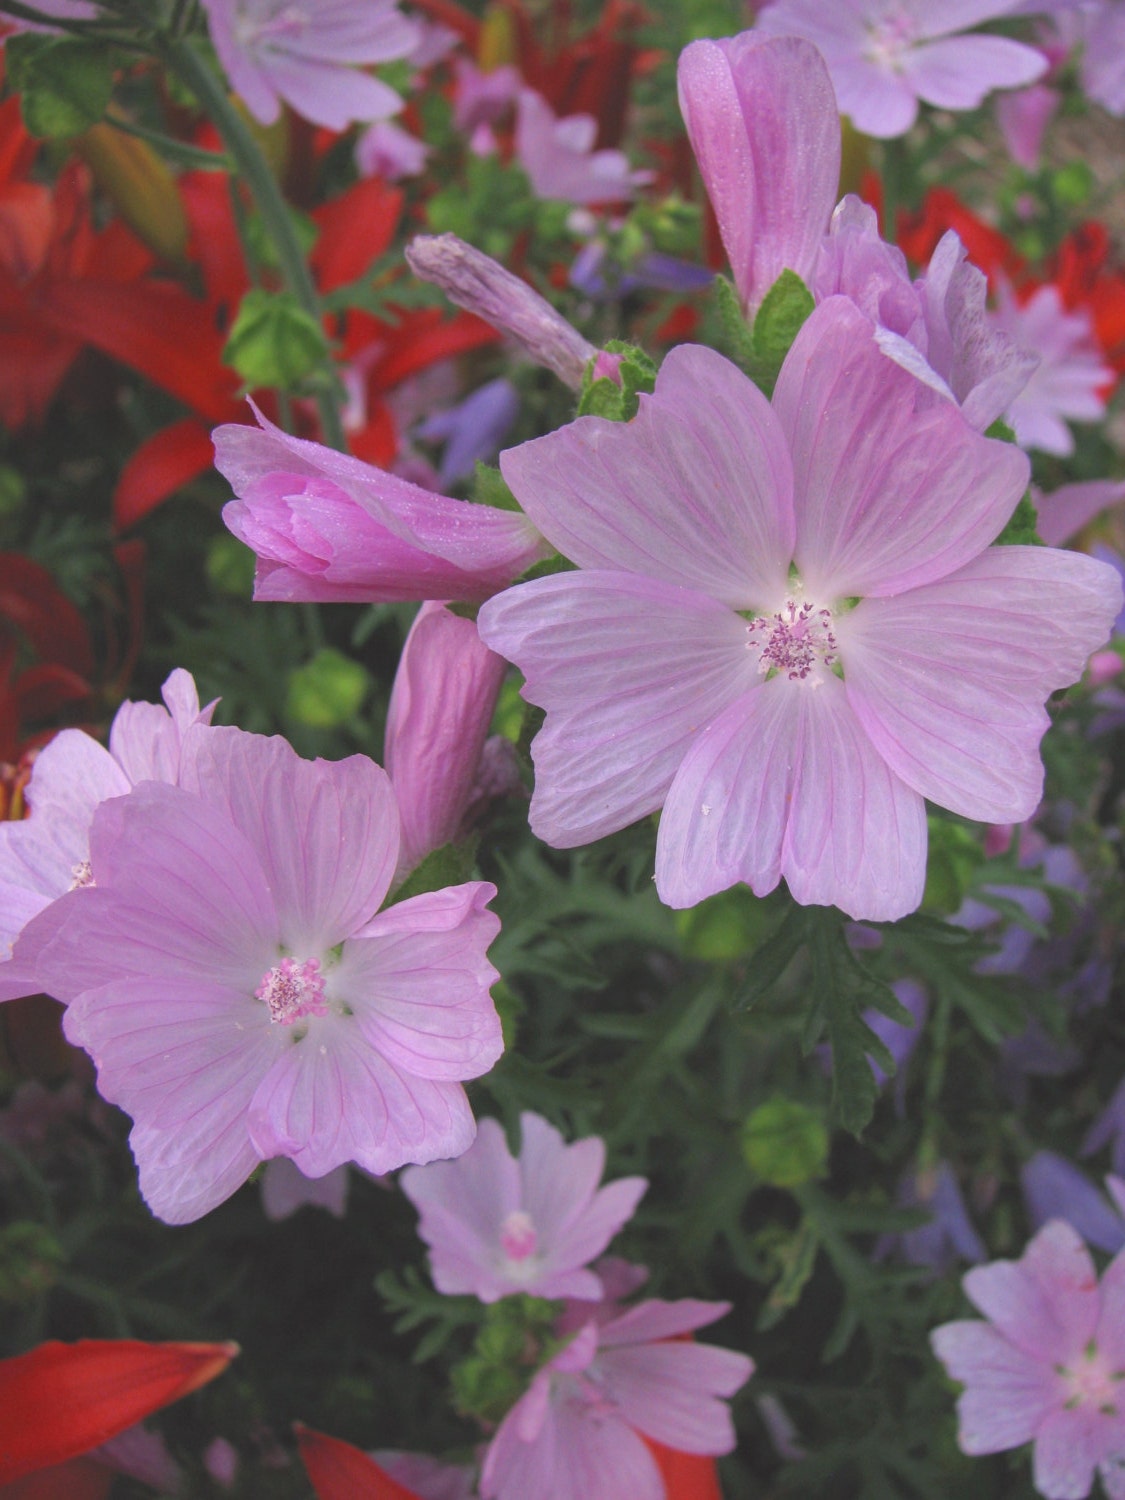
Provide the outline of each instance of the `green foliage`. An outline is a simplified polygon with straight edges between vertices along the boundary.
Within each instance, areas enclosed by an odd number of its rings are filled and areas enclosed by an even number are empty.
[[[795,272],[785,269],[762,300],[751,328],[745,320],[736,289],[730,281],[718,275],[714,283],[714,300],[718,319],[720,344],[725,354],[759,385],[766,395],[771,395],[782,364],[797,334],[815,305],[811,293]]]
[[[29,33],[8,38],[4,51],[8,82],[21,96],[21,113],[29,133],[42,138],[68,137],[76,135],[103,119],[112,95],[115,65],[114,52],[103,43]]]
[[[593,360],[584,375],[578,406],[578,416],[593,415],[616,421],[629,421],[637,413],[640,393],[651,393],[655,386],[657,367],[650,357],[640,348],[618,340],[610,340],[605,347],[607,352],[621,356],[617,380],[595,376]]]
[[[294,294],[253,288],[244,295],[223,352],[224,361],[234,369],[250,388],[270,387],[291,391],[323,364],[329,352],[321,324],[301,306]]]
[[[431,851],[409,875],[393,896],[393,901],[398,902],[420,894],[464,883],[472,877],[475,861],[476,840],[470,839],[462,843],[450,843]]]
[[[287,712],[297,721],[313,728],[324,729],[335,728],[347,722],[359,711],[371,685],[369,674],[362,665],[332,647],[323,647],[307,662],[290,673],[287,688]]]
[[[559,1303],[519,1294],[500,1299],[486,1308],[470,1355],[453,1367],[450,1378],[455,1409],[490,1425],[498,1423],[522,1396],[536,1370],[552,1356],[564,1343],[553,1336],[552,1326],[562,1307]]]
[[[475,467],[470,497],[473,502],[486,505],[497,509],[518,512],[521,507],[505,481],[499,469],[477,460]]]
[[[821,1176],[827,1164],[829,1148],[829,1134],[819,1114],[801,1102],[793,1099],[778,1098],[759,1105],[747,1118],[742,1129],[742,1151],[748,1166],[762,1182],[777,1187],[793,1187]]]

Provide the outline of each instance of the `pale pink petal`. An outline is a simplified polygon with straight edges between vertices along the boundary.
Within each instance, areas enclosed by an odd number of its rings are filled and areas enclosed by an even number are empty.
[[[1125,1369],[1125,1250],[1118,1253],[1102,1275],[1100,1287],[1101,1306],[1096,1336],[1099,1352],[1115,1370]],[[1125,1213],[1125,1195],[1119,1186],[1120,1180],[1109,1177],[1106,1182],[1121,1213]]]
[[[626,1310],[601,1327],[598,1342],[601,1349],[648,1345],[660,1341],[680,1338],[718,1320],[730,1311],[730,1303],[683,1299],[670,1302],[657,1299],[649,1299]]]
[[[353,1017],[331,1015],[319,1018],[317,1027],[282,1053],[256,1091],[246,1119],[250,1137],[261,1156],[288,1155],[307,1176],[319,1176],[350,1160],[378,1176],[405,1164],[459,1155],[471,1144],[476,1127],[464,1091],[459,1085],[406,1076],[372,1050],[363,1038]]]
[[[746,623],[726,607],[696,592],[625,574],[573,572],[542,579],[501,594],[483,606],[477,623],[485,643],[520,667],[526,678],[524,696],[547,710],[547,721],[532,745],[538,776],[531,806],[532,825],[539,836],[558,848],[582,844],[625,826],[660,807],[684,755],[703,727],[758,679],[751,653],[746,650]]]
[[[402,97],[381,79],[352,68],[307,57],[281,58],[270,58],[267,73],[270,86],[306,119],[336,131],[343,131],[353,122],[367,123],[392,116],[403,107]]]
[[[785,268],[808,281],[839,190],[840,130],[835,96],[822,57],[808,41],[793,37],[764,38],[754,31],[731,39],[693,41],[679,56],[678,79],[680,106],[744,306],[756,307]]]
[[[1085,481],[1063,486],[1047,494],[1033,489],[1032,495],[1037,511],[1037,530],[1043,541],[1053,547],[1063,546],[1107,508],[1120,505],[1125,499],[1125,481],[1106,480]]]
[[[1030,547],[992,548],[948,578],[893,599],[869,599],[835,621],[849,701],[880,754],[903,781],[931,800],[969,817],[996,823],[1022,821],[1034,811],[1041,793],[1042,768],[1037,747],[1048,722],[1042,702],[1050,692],[1077,679],[1089,653],[1106,639],[1120,605],[1120,583],[1114,569],[1081,555]]]
[[[647,1436],[681,1452],[716,1455],[734,1450],[736,1438],[728,1407],[722,1397],[732,1396],[752,1374],[753,1363],[745,1354],[685,1340],[599,1350],[598,1364],[606,1391],[629,1423]]]
[[[967,1296],[1010,1342],[1034,1358],[1052,1365],[1068,1363],[1095,1335],[1099,1305],[1097,1276],[1089,1252],[1078,1234],[1066,1221],[1052,1220],[1037,1233],[1018,1262],[1000,1261],[971,1269],[962,1281]]]
[[[890,595],[942,577],[976,556],[999,533],[1026,488],[1029,468],[1025,457],[1009,444],[983,438],[970,428],[952,403],[932,402],[919,406],[919,393],[928,390],[879,349],[873,324],[846,299],[834,297],[821,304],[803,325],[780,372],[773,404],[794,455],[794,487],[798,537],[795,558],[806,592],[823,604],[847,596]]]
[[[1105,1418],[1087,1402],[1073,1410],[1057,1410],[1046,1419],[1037,1434],[1034,1449],[1033,1469],[1035,1489],[1048,1500],[1083,1500],[1090,1494],[1097,1465],[1104,1456],[1102,1440],[1106,1423]]]
[[[271,1222],[279,1222],[289,1217],[303,1206],[321,1207],[337,1218],[343,1218],[346,1211],[349,1171],[348,1166],[341,1166],[319,1178],[307,1178],[290,1158],[278,1157],[267,1162],[261,1181],[262,1211]]]
[[[780,429],[764,397],[747,377],[714,350],[685,344],[672,350],[661,367],[653,396],[641,396],[639,413],[627,424],[589,416],[501,455],[501,471],[527,513],[565,556],[583,568],[622,570],[696,589],[739,609],[771,601],[784,589],[793,543],[791,464]]]
[[[966,110],[976,108],[991,90],[1001,88],[1015,88],[1035,82],[1047,70],[1048,60],[1042,52],[1005,37],[974,35],[933,41],[910,49],[904,59],[903,81],[923,100],[940,108]]]
[[[166,707],[151,703],[126,701],[119,709],[110,728],[109,749],[132,784],[142,780],[157,780],[174,784],[178,779],[183,735],[193,723],[210,724],[216,702],[201,710],[194,681],[190,673],[182,669],[175,669],[164,683],[162,694]]]
[[[1050,1366],[1018,1349],[996,1329],[980,1321],[958,1321],[941,1326],[931,1334],[931,1345],[951,1378],[967,1385],[957,1402],[959,1421],[958,1442],[963,1451],[972,1455],[1000,1452],[1032,1440],[1044,1420],[1060,1405],[1060,1384]]]
[[[665,1487],[651,1453],[633,1430],[612,1413],[591,1420],[582,1402],[561,1399],[553,1403],[535,1441],[520,1440],[519,1426],[526,1395],[504,1420],[488,1448],[481,1477],[482,1500],[624,1500],[666,1500]]]
[[[260,1158],[249,1139],[242,1113],[203,1116],[190,1127],[164,1132],[136,1125],[130,1135],[130,1145],[138,1167],[140,1192],[154,1214],[168,1224],[186,1224],[199,1219],[230,1197],[260,1163]]]
[[[356,755],[337,762],[303,760],[283,739],[225,728],[190,731],[184,746],[183,785],[229,818],[253,847],[276,904],[281,940],[292,952],[320,952],[349,936],[378,909],[389,887],[398,853],[398,815],[393,792],[386,774],[368,758]]]

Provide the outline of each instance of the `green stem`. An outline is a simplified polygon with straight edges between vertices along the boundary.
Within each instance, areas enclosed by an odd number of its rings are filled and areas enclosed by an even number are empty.
[[[199,170],[231,172],[233,163],[227,154],[194,147],[117,114],[106,114],[104,122],[116,129],[154,146],[161,155],[172,158],[184,166]]]
[[[220,134],[242,178],[246,181],[274,246],[286,285],[305,311],[321,323],[323,311],[291,219],[277,182],[244,121],[220,84],[187,38],[161,38],[158,45],[165,64],[190,88]],[[339,408],[331,391],[319,391],[315,397],[325,442],[340,450],[346,448]]]

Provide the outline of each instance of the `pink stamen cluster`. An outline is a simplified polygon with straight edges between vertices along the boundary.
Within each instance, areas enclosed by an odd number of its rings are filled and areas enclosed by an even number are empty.
[[[500,1228],[500,1245],[506,1257],[512,1261],[523,1262],[536,1253],[538,1238],[531,1216],[525,1210],[513,1210],[505,1219]]]
[[[1104,1355],[1100,1353],[1092,1340],[1080,1360],[1069,1366],[1058,1366],[1058,1372],[1065,1383],[1069,1393],[1065,1407],[1069,1410],[1086,1404],[1104,1416],[1117,1416],[1121,1408],[1125,1378],[1125,1369],[1113,1369]]]
[[[798,604],[790,598],[782,610],[770,615],[759,615],[747,625],[748,647],[760,651],[759,670],[764,676],[773,671],[783,673],[791,680],[805,680],[819,661],[830,668],[836,660],[836,641],[831,628],[832,614],[827,608],[818,608],[808,601]]]
[[[72,868],[70,890],[86,888],[93,886],[95,882],[90,862],[87,858],[76,863]]]
[[[269,1008],[271,1022],[289,1026],[306,1016],[323,1016],[329,1012],[325,996],[325,983],[318,960],[314,958],[301,962],[292,958],[285,958],[268,971],[255,991],[255,997],[265,1002]]]

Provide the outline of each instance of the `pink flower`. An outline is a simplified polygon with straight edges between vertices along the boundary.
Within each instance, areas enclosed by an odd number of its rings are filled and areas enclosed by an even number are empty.
[[[1041,146],[1045,130],[1061,104],[1061,95],[1056,89],[1044,84],[1034,84],[1026,88],[1002,95],[996,101],[996,118],[1009,153],[1015,163],[1029,171],[1034,171],[1038,166]]]
[[[784,876],[799,903],[837,905],[857,919],[894,920],[915,908],[922,894],[926,853],[925,799],[984,822],[1024,821],[1040,801],[1046,695],[1076,679],[1121,607],[1115,572],[1087,557],[1032,547],[990,548],[1027,485],[1028,461],[1012,446],[980,437],[955,408],[881,353],[872,324],[847,299],[831,297],[809,316],[781,369],[772,404],[733,365],[706,347],[679,346],[665,359],[653,394],[626,425],[588,417],[501,455],[502,472],[529,515],[579,569],[524,584],[484,604],[477,622],[484,641],[524,671],[526,697],[547,711],[536,742],[532,828],[556,847],[582,845],[663,808],[655,856],[660,898],[681,908],[742,880],[763,896]]]
[[[1114,381],[1114,371],[1102,361],[1089,313],[1081,307],[1069,312],[1064,309],[1058,289],[1051,285],[1040,287],[1025,303],[1019,303],[1008,285],[1002,282],[998,288],[996,309],[991,316],[992,322],[1015,342],[1040,357],[1027,382],[1008,408],[1007,417],[1021,446],[1067,457],[1074,452],[1074,438],[1067,425],[1068,420],[1096,422],[1106,413],[1105,393]]]
[[[930,0],[839,0],[827,7],[819,0],[772,0],[758,15],[758,27],[772,35],[802,36],[815,44],[824,56],[842,113],[850,116],[857,130],[874,137],[889,138],[905,134],[915,122],[920,100],[948,110],[974,109],[992,89],[1024,86],[1038,79],[1047,68],[1047,60],[1039,51],[1004,37],[963,34],[965,29],[1013,11],[1016,0],[944,0],[937,6]]]
[[[32,955],[33,934],[29,933],[12,963],[12,948],[30,922],[66,892],[89,881],[89,830],[96,809],[105,799],[125,795],[136,782],[147,780],[175,783],[179,777],[183,737],[192,724],[209,724],[215,703],[201,710],[195,685],[190,673],[178,668],[167,679],[161,692],[167,707],[141,702],[123,702],[111,726],[108,750],[81,730],[63,730],[38,754],[27,791],[30,816],[21,822],[0,823],[0,941],[10,962],[0,964],[0,1001],[40,991]]]
[[[309,1177],[320,1177],[349,1160],[378,1175],[405,1163],[458,1154],[471,1143],[475,1125],[460,1081],[486,1072],[502,1052],[501,1028],[488,992],[496,973],[484,955],[499,926],[485,907],[495,888],[479,881],[418,896],[379,913],[398,855],[398,819],[389,779],[362,755],[334,763],[302,761],[285,742],[223,728],[189,734],[180,788],[147,782],[98,809],[90,838],[94,886],[72,892],[51,910],[55,933],[40,962],[48,990],[66,1003],[65,1033],[94,1057],[101,1094],[130,1113],[142,1192],[157,1215],[172,1223],[191,1222],[230,1196],[261,1160],[287,1155]]]
[[[683,1339],[683,1335],[715,1321],[730,1305],[686,1300],[675,1302],[645,1301],[604,1323],[589,1319],[569,1344],[536,1374],[528,1390],[503,1420],[486,1453],[479,1489],[483,1500],[647,1500],[665,1500],[666,1488],[644,1437],[680,1452],[709,1455],[731,1452],[736,1440],[725,1400],[743,1385],[755,1368],[747,1355]]]
[[[400,814],[401,839],[397,878],[402,879],[431,852],[457,839],[476,784],[484,745],[507,664],[482,644],[474,622],[454,615],[439,603],[429,602],[422,607],[407,638],[397,670],[387,715],[385,765],[395,790]]]
[[[603,1140],[593,1136],[566,1146],[560,1133],[537,1114],[521,1114],[522,1147],[518,1159],[510,1154],[502,1127],[496,1120],[481,1120],[475,1145],[456,1161],[407,1169],[399,1183],[420,1213],[419,1233],[429,1246],[433,1283],[445,1294],[471,1293],[487,1303],[519,1292],[547,1298],[569,1297],[596,1300],[603,1295],[603,1282],[587,1268],[631,1216],[648,1183],[641,1177],[624,1178],[599,1188],[606,1155]]]
[[[840,128],[834,92],[823,61],[814,45],[798,38],[767,38],[752,31],[729,39],[693,41],[681,54],[678,66],[679,99],[688,134],[715,213],[743,307],[754,311],[783,270],[790,269],[808,283],[837,198],[840,168]]]
[[[267,126],[278,118],[282,99],[307,120],[340,131],[354,121],[367,122],[391,116],[403,106],[400,96],[385,83],[349,65],[384,62],[409,55],[419,38],[415,25],[398,11],[396,0],[203,0],[214,47],[233,87],[256,120]]]
[[[256,599],[326,602],[382,602],[426,598],[480,600],[507,584],[550,551],[534,527],[524,516],[433,494],[401,478],[316,443],[288,436],[255,410],[260,429],[234,424],[215,429],[216,465],[238,497],[224,508],[223,518],[229,529],[258,555],[255,591]]]
[[[520,78],[517,69],[510,65],[502,65],[490,70],[479,69],[473,61],[459,56],[454,63],[455,85],[454,108],[454,126],[463,133],[470,135],[483,125],[488,126],[498,122],[515,101],[520,88]]]
[[[1116,1256],[1099,1282],[1090,1255],[1075,1229],[1061,1220],[1052,1220],[1034,1236],[1019,1261],[1000,1261],[971,1270],[962,1281],[967,1296],[989,1321],[957,1321],[934,1330],[931,1345],[952,1378],[966,1385],[958,1403],[960,1447],[969,1455],[991,1454],[1034,1442],[1034,1485],[1049,1500],[1085,1500],[1097,1470],[1111,1500],[1125,1498],[1125,1251]]]
[[[610,203],[632,198],[637,187],[651,180],[651,172],[631,171],[627,157],[620,150],[593,150],[598,126],[593,116],[582,114],[556,119],[547,101],[537,92],[526,88],[519,90],[515,138],[515,154],[530,179],[533,192],[538,198],[562,200],[579,205]]]
[[[431,148],[422,141],[389,120],[381,120],[370,126],[356,141],[355,158],[358,173],[362,176],[380,176],[389,181],[398,181],[407,177],[419,175],[423,170]]]

